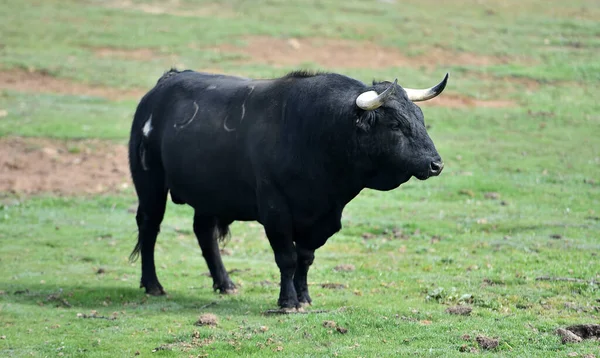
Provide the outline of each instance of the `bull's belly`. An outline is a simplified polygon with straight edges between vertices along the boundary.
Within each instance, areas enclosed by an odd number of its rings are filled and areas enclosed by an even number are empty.
[[[256,200],[256,196],[253,190],[248,189],[241,183],[230,180],[226,177],[216,178],[208,180],[196,177],[195,181],[188,181],[183,178],[179,179],[175,178],[171,179],[167,178],[167,183],[172,197],[189,205],[195,209],[196,213],[203,215],[219,217],[227,220],[248,221],[258,219]]]

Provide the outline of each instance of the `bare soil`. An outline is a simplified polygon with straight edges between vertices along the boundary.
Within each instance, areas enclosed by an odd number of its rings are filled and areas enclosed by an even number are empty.
[[[126,146],[98,140],[72,141],[62,141],[36,138],[2,137],[0,141],[0,192],[9,192],[21,194],[28,194],[51,193],[62,195],[92,194],[114,192],[126,189],[132,185],[129,172]]]
[[[468,306],[453,306],[446,309],[446,311],[447,313],[457,315],[470,315],[471,311],[472,313],[472,308]]]
[[[480,347],[485,350],[490,350],[496,348],[499,344],[499,340],[495,338],[492,338],[480,335],[476,337],[476,340]]]
[[[93,48],[93,51],[96,57],[103,58],[116,58],[132,60],[141,61],[148,61],[155,58],[159,56],[156,52],[151,49],[145,48],[132,49],[128,49],[108,47],[99,47],[97,48]]]
[[[334,267],[334,271],[349,272],[354,271],[355,269],[355,265],[351,264],[341,264]]]
[[[566,329],[560,328],[556,330],[556,332],[561,338],[561,340],[563,344],[570,343],[578,343],[582,341],[582,338],[574,333]]]
[[[432,106],[439,106],[451,108],[473,108],[477,107],[496,108],[516,107],[518,105],[514,102],[509,100],[480,100],[460,95],[443,93],[439,96],[427,101],[419,102],[418,105],[423,107]]]
[[[146,90],[121,90],[104,86],[90,85],[74,82],[67,79],[54,77],[46,72],[33,70],[29,71],[22,69],[12,69],[10,70],[0,71],[0,88],[22,92],[49,93],[67,95],[83,95],[101,97],[113,100],[117,100],[125,98],[141,98]]]
[[[600,339],[600,324],[582,324],[578,325],[574,325],[565,328],[569,331],[584,339],[588,339],[593,338]]]
[[[137,11],[152,14],[166,14],[185,17],[199,17],[216,16],[225,18],[229,18],[235,16],[235,12],[231,6],[217,3],[219,2],[190,6],[183,4],[178,0],[157,1],[153,3],[140,3],[129,0],[109,0],[100,2],[102,6],[109,8],[121,9]]]
[[[247,46],[241,47],[226,44],[212,49],[221,52],[241,54],[249,58],[239,62],[246,63],[256,63],[267,64],[275,67],[282,66],[297,66],[311,62],[327,68],[367,68],[376,69],[393,67],[397,66],[402,67],[430,68],[446,65],[465,65],[484,66],[507,62],[507,59],[462,52],[457,52],[442,48],[436,48],[428,50],[421,55],[412,57],[407,56],[398,49],[379,46],[369,42],[360,42],[340,39],[288,38],[277,38],[266,36],[252,36],[246,38]]]
[[[218,324],[218,317],[214,314],[210,313],[206,313],[201,315],[194,325],[199,326],[217,326]]]

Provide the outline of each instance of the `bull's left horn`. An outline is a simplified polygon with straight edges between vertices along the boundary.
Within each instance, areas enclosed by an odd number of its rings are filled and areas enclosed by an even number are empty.
[[[447,83],[448,77],[448,72],[442,81],[438,84],[433,87],[426,89],[416,89],[404,88],[405,91],[409,99],[414,102],[428,100],[433,98],[440,94],[444,89]]]
[[[383,105],[388,97],[394,93],[397,87],[397,78],[393,84],[380,94],[375,91],[370,91],[362,93],[356,98],[356,103],[358,107],[364,110],[373,110],[378,108]]]

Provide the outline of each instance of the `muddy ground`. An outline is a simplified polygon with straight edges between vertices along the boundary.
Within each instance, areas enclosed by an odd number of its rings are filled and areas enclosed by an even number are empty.
[[[31,194],[50,193],[65,195],[92,194],[114,192],[129,188],[132,184],[129,173],[126,146],[98,140],[72,141],[64,141],[36,138],[5,137],[0,139],[0,192],[5,193]]]

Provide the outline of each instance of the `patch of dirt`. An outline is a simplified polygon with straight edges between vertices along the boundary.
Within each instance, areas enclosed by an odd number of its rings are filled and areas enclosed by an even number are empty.
[[[496,348],[499,344],[499,340],[497,339],[487,337],[483,336],[478,336],[477,335],[476,340],[480,347],[485,350],[490,350]]]
[[[117,58],[140,61],[147,61],[155,58],[160,56],[151,49],[145,48],[133,49],[129,49],[106,47],[100,47],[98,48],[94,48],[93,51],[96,56],[100,58]]]
[[[4,137],[0,139],[0,192],[9,192],[23,194],[52,193],[66,195],[73,195],[85,193],[93,194],[120,191],[132,185],[129,172],[127,148],[123,145],[118,145],[98,140],[72,141],[62,141],[36,138]]]
[[[584,339],[588,339],[593,338],[600,339],[600,324],[583,324],[579,325],[575,325],[567,327],[566,330],[571,332]]]
[[[394,67],[400,67],[433,68],[437,66],[464,65],[485,66],[508,62],[506,59],[461,52],[457,52],[441,48],[435,48],[417,56],[407,56],[398,49],[379,46],[369,42],[360,42],[340,39],[312,38],[304,38],[300,39],[292,38],[278,38],[266,36],[253,36],[245,38],[247,45],[242,47],[226,44],[212,49],[220,52],[241,54],[250,58],[239,62],[246,63],[260,63],[276,67],[287,66],[298,66],[310,62],[326,68],[367,68],[376,69]]]
[[[334,271],[350,272],[355,270],[355,266],[352,264],[341,264],[334,267]]]
[[[563,344],[570,343],[577,343],[582,341],[582,338],[570,331],[562,328],[556,329],[556,333],[561,337],[561,340]]]
[[[0,88],[22,92],[47,93],[67,95],[82,95],[100,97],[115,100],[119,100],[125,98],[141,98],[146,91],[141,89],[135,90],[121,90],[102,86],[79,83],[65,79],[55,77],[44,71],[17,69],[0,70]]]
[[[459,315],[470,315],[471,311],[472,313],[472,308],[468,306],[454,306],[446,309],[446,312],[450,314]]]
[[[486,199],[496,200],[500,198],[502,196],[499,193],[495,192],[487,192],[483,194]]]
[[[418,102],[417,104],[424,107],[429,106],[439,106],[451,108],[474,108],[478,107],[491,108],[500,108],[515,107],[518,105],[514,102],[509,100],[480,100],[460,95],[444,93],[428,101]]]
[[[201,315],[194,325],[199,326],[217,326],[218,324],[218,317],[214,314],[210,313],[206,313]]]
[[[348,287],[344,284],[338,283],[324,283],[320,285],[322,288],[333,289],[344,289]]]
[[[107,316],[98,315],[98,312],[96,310],[92,310],[90,314],[77,313],[76,316],[77,318],[88,319],[95,319],[112,320],[116,320],[117,318],[117,312],[115,312],[110,316],[111,317]]]
[[[170,351],[174,349],[178,349],[184,352],[188,352],[191,350],[210,345],[214,342],[214,338],[201,338],[201,334],[196,331],[192,333],[190,341],[180,341],[172,343],[162,345],[153,349],[152,353],[165,350],[166,351]],[[205,355],[198,355],[198,357],[202,357]]]
[[[340,326],[338,326],[337,328],[336,326],[336,331],[342,334],[346,334],[348,331],[348,329]]]
[[[132,10],[156,15],[165,14],[186,17],[202,17],[217,16],[223,18],[235,17],[236,13],[232,7],[225,4],[214,3],[210,3],[199,5],[197,4],[192,7],[185,6],[178,0],[170,0],[162,2],[139,3],[129,0],[110,0],[106,1],[94,1],[99,3],[104,7],[117,9]]]
[[[327,320],[323,321],[323,327],[328,328],[333,328],[337,327],[337,325],[335,321],[334,321]]]
[[[506,88],[507,91],[512,92],[516,92],[525,90],[528,91],[533,91],[537,89],[541,86],[541,82],[531,78],[514,76],[495,76],[488,74],[480,73],[475,76],[481,80],[489,83],[494,83],[495,86],[499,88]]]

